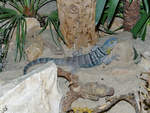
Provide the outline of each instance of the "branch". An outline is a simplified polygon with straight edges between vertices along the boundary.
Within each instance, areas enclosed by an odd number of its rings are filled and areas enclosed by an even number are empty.
[[[125,101],[129,103],[132,107],[134,107],[136,113],[140,113],[140,111],[138,107],[138,105],[135,99],[135,95],[132,93],[130,93],[126,95],[121,95],[117,97],[111,97],[113,98],[106,100],[109,101],[109,104],[105,104],[101,106],[99,106],[95,108],[94,107],[94,112],[92,113],[102,113],[108,111],[110,109],[119,102],[121,101]]]
[[[58,77],[63,77],[67,79],[70,83],[70,87],[69,85],[70,91],[67,92],[66,96],[63,101],[62,106],[63,104],[62,109],[65,113],[66,112],[70,110],[71,110],[71,104],[76,100],[79,98],[84,98],[96,101],[101,97],[108,96],[112,96],[114,93],[114,89],[103,84],[99,84],[96,82],[89,82],[85,84],[81,84],[83,83],[79,82],[78,77],[77,75],[74,75],[60,68],[58,68]],[[135,95],[132,93],[130,93],[126,95],[114,96],[116,97],[109,98],[107,99],[107,103],[101,106],[98,106],[93,109],[93,113],[102,113],[108,111],[110,109],[119,102],[121,101],[125,101],[129,103],[132,107],[134,107],[136,113],[141,113],[141,112],[138,107],[137,100],[136,102]],[[98,91],[100,92],[97,92]]]

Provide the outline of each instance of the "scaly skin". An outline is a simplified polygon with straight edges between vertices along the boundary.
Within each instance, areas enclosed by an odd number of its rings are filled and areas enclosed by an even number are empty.
[[[104,46],[98,47],[100,46],[96,46],[87,54],[77,56],[62,58],[39,58],[27,64],[24,68],[24,74],[26,74],[29,67],[33,66],[34,65],[42,63],[46,63],[50,61],[52,61],[57,65],[62,66],[66,65],[64,66],[72,66],[76,68],[78,67],[81,68],[88,68],[93,67],[99,65],[103,63],[108,64],[114,59],[117,57],[115,56],[114,56],[111,58],[107,58],[107,57],[110,53],[113,48],[116,44],[117,43],[117,39],[115,38],[111,38],[107,40],[106,40],[104,44],[102,45]]]

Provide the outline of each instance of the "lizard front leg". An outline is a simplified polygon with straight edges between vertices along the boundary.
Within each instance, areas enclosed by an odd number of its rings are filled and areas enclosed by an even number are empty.
[[[104,64],[108,65],[109,64],[114,60],[120,60],[117,58],[121,56],[118,55],[114,55],[110,57],[108,56],[104,57],[104,59],[102,60]]]

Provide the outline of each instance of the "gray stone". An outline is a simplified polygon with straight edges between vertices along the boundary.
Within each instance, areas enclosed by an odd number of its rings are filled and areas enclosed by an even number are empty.
[[[3,94],[1,95],[0,100],[0,112],[2,113],[6,112],[4,113],[59,113],[60,108],[61,106],[60,102],[61,102],[62,95],[59,88],[57,84],[57,70],[56,65],[52,63],[47,63],[49,64],[46,64],[40,68],[31,72],[26,75],[19,77],[16,79],[8,81],[10,82],[5,83],[1,81],[1,83],[0,88],[2,93],[4,89],[5,90]]]
[[[38,12],[40,15],[48,15],[53,11],[57,9],[56,2],[57,1],[54,1],[50,2],[43,6]]]

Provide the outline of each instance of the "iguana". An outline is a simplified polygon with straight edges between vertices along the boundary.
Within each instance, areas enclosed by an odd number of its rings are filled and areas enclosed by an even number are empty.
[[[38,64],[42,63],[46,63],[50,61],[53,61],[56,65],[63,66],[71,66],[76,69],[79,68],[88,68],[96,66],[102,64],[102,63],[107,64],[111,63],[112,60],[116,58],[116,56],[112,56],[110,59],[110,57],[106,57],[111,53],[111,51],[113,48],[117,43],[117,38],[112,37],[112,38],[109,39],[105,41],[103,45],[100,47],[97,45],[93,47],[89,53],[77,56],[77,55],[72,57],[60,58],[39,58],[35,60],[34,60],[26,65],[24,68],[24,74],[26,74],[28,69],[32,66]]]

